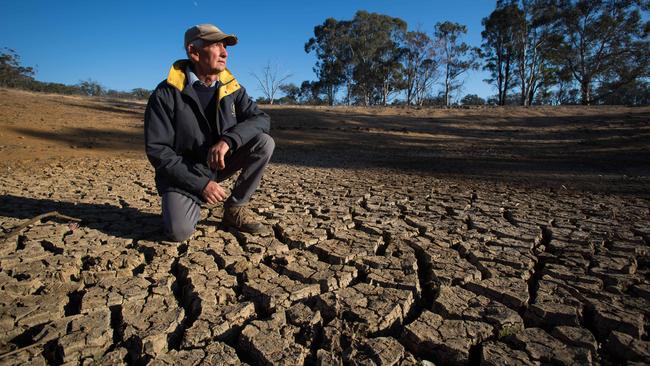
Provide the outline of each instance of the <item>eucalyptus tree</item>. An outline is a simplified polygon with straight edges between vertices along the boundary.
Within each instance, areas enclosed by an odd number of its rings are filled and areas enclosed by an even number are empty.
[[[525,106],[532,104],[536,93],[542,88],[548,87],[553,81],[554,66],[551,62],[555,46],[560,40],[554,29],[554,23],[557,18],[557,11],[556,0],[508,0],[509,6],[517,9],[518,16],[515,17],[517,24],[514,36],[516,74],[519,86],[519,96],[520,104]]]
[[[340,22],[333,18],[327,18],[323,24],[319,25],[314,28],[314,37],[310,38],[305,45],[305,52],[309,53],[314,52],[317,59],[316,65],[313,69],[326,96],[327,101],[329,105],[334,105],[336,94],[339,88],[346,80],[346,76],[344,72],[346,68],[346,64],[350,62],[349,57],[345,57],[349,54],[349,32],[347,22]]]
[[[490,72],[490,78],[484,80],[497,88],[497,105],[505,105],[508,93],[512,88],[516,57],[515,37],[521,32],[520,27],[522,23],[523,15],[519,8],[516,4],[508,3],[510,4],[497,4],[497,8],[487,17],[482,20],[482,24],[484,28],[481,34],[483,39],[483,43],[481,47],[481,56],[486,60],[483,69]]]
[[[358,11],[350,24],[350,35],[349,39],[353,66],[354,91],[360,102],[365,105],[378,104],[386,105],[391,95],[402,89],[402,73],[400,60],[403,56],[403,51],[399,46],[399,36],[406,31],[407,25],[402,19],[364,11]]]
[[[403,43],[404,55],[403,59],[404,79],[404,88],[406,96],[406,104],[409,105],[415,104],[421,106],[426,98],[433,83],[436,81],[438,65],[432,39],[425,33],[421,31],[412,31],[405,33]]]
[[[28,84],[34,80],[33,77],[36,71],[31,67],[26,67],[21,65],[20,57],[15,50],[5,47],[0,52],[0,86],[11,87],[19,87]]]
[[[461,75],[469,70],[478,69],[479,65],[477,58],[479,54],[478,50],[473,48],[461,40],[462,35],[467,34],[467,27],[461,24],[445,21],[436,24],[434,33],[444,79],[443,84],[444,88],[443,93],[444,101],[446,106],[451,105],[451,93],[460,88],[462,84],[459,79]]]
[[[587,105],[597,102],[618,89],[648,75],[648,56],[650,48],[648,37],[649,23],[642,20],[641,9],[648,9],[648,2],[636,0],[558,0],[558,16],[555,25],[556,33],[562,37],[555,50],[556,62],[569,71],[579,86],[581,103]],[[600,88],[604,92],[601,94],[593,93]],[[607,84],[608,88],[602,89]]]

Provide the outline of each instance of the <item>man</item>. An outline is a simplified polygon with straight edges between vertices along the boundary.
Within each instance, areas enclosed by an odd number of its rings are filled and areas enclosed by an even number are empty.
[[[236,45],[238,40],[236,36],[224,33],[212,24],[199,24],[185,31],[184,44],[188,59],[175,62],[171,68],[167,79],[159,84],[149,100],[145,114],[145,142],[148,159],[155,169],[156,187],[162,198],[162,217],[165,230],[171,240],[182,241],[190,237],[200,217],[200,208],[202,203],[213,204],[224,201],[224,223],[241,231],[256,233],[263,228],[246,206],[257,187],[274,149],[274,141],[269,135],[270,117],[260,110],[226,67],[228,54],[226,47]],[[229,196],[219,183],[238,171],[242,170]]]

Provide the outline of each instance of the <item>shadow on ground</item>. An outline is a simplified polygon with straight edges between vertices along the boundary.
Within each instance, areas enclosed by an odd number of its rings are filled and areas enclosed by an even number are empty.
[[[30,198],[11,195],[0,195],[0,216],[10,217],[26,220],[51,211],[56,211],[61,214],[81,219],[80,225],[86,227],[97,230],[108,235],[128,239],[162,240],[161,225],[161,220],[159,215],[148,213],[132,207],[121,207],[105,204],[95,204],[64,202],[45,199]],[[53,218],[49,220],[60,221],[60,219]]]
[[[143,115],[146,105],[140,102],[127,101],[123,100],[103,99],[97,99],[92,103],[80,103],[67,100],[62,100],[61,103],[68,106],[79,108],[87,109],[91,111],[96,111],[123,114],[129,116],[137,117]]]
[[[529,179],[539,183],[549,179],[588,181],[602,177],[650,177],[650,108],[569,108],[453,110],[449,111],[439,110],[423,111],[405,110],[383,111],[336,108],[303,108],[274,106],[266,109],[272,118],[272,134],[277,141],[273,162],[307,167],[368,169],[381,168],[424,174],[466,176],[481,179]],[[21,134],[87,148],[142,153],[144,141],[141,128],[130,130],[111,130],[109,125],[96,128],[68,128],[57,134],[23,128],[14,128]],[[102,101],[91,106],[78,104],[83,107],[110,112],[142,114],[142,104],[117,103],[113,101]]]
[[[44,140],[55,141],[70,146],[92,149],[99,149],[123,152],[144,152],[144,145],[142,131],[132,131],[105,129],[82,127],[68,127],[54,133],[47,131],[37,130],[20,127],[8,127],[13,131],[19,134],[33,137]]]
[[[592,180],[617,175],[650,177],[650,143],[650,111],[630,109],[620,113],[597,114],[598,110],[591,110],[591,114],[580,115],[584,110],[576,110],[576,115],[542,116],[499,116],[499,110],[474,111],[469,114],[437,117],[420,117],[397,115],[375,115],[276,107],[269,112],[273,118],[277,146],[273,161],[291,164],[316,167],[384,168],[439,175],[456,175],[492,179],[523,178],[538,182],[550,178]]]

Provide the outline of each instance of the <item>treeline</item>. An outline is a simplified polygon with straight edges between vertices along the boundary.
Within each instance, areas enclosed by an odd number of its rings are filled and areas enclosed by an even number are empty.
[[[486,69],[490,76],[486,81],[497,93],[486,101],[474,94],[468,94],[459,101],[464,104],[522,105],[541,104],[612,104],[647,105],[650,101],[649,44],[650,22],[644,21],[641,14],[649,10],[650,2],[637,0],[497,0],[495,10],[482,20],[482,45],[470,45],[462,41],[468,29],[464,25],[447,21],[437,23],[430,34],[424,30],[408,30],[406,22],[399,18],[359,10],[351,21],[329,18],[314,28],[314,36],[306,42],[304,51],[315,54],[317,61],[313,69],[318,80],[280,86],[285,95],[279,102],[316,104],[379,105],[395,104],[418,105],[451,105],[461,90],[465,74],[470,70]]]
[[[90,79],[81,81],[77,84],[73,85],[39,81],[34,79],[35,70],[31,67],[26,67],[21,65],[19,55],[13,50],[5,47],[0,53],[0,87],[18,88],[31,91],[52,93],[74,95],[97,96],[126,99],[148,99],[151,93],[150,90],[139,88],[134,89],[128,92],[107,89],[97,82]]]

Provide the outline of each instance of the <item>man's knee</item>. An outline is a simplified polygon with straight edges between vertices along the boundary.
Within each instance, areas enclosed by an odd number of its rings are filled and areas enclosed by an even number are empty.
[[[166,234],[171,241],[180,242],[188,239],[193,233],[195,229],[193,225],[188,222],[173,221],[166,223],[165,230]]]
[[[275,143],[273,138],[269,135],[265,133],[261,133],[256,136],[257,140],[258,150],[262,155],[267,156],[271,156],[273,152],[275,147]]]
[[[162,198],[162,219],[165,233],[170,240],[179,242],[188,239],[194,231],[197,222],[200,216],[200,207],[190,198],[182,194],[175,192],[166,192]]]

